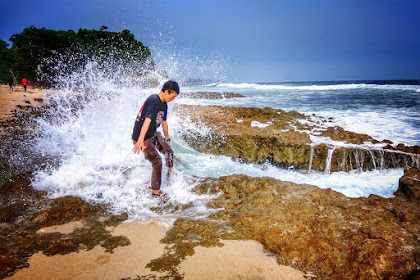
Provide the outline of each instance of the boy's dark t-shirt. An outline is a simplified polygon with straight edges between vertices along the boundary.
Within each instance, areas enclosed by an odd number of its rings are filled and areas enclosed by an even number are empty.
[[[137,116],[133,130],[132,139],[136,141],[138,140],[140,132],[144,122],[145,118],[147,117],[151,119],[151,123],[144,140],[146,140],[152,137],[162,122],[162,121],[166,121],[167,113],[167,103],[161,101],[158,95],[156,94],[148,97],[141,108]]]

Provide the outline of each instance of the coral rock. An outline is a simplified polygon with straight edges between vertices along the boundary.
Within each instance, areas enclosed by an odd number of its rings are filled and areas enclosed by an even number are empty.
[[[411,200],[415,201],[419,201],[420,199],[420,170],[414,167],[406,170],[405,169],[404,176],[400,178],[399,183],[399,187],[396,193],[395,194],[397,195],[404,196]]]

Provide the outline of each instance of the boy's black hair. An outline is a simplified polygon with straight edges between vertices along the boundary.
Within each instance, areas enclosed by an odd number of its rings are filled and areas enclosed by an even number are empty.
[[[166,82],[165,82],[162,87],[162,92],[166,90],[171,90],[175,91],[179,94],[180,92],[178,83],[174,81],[170,80]]]

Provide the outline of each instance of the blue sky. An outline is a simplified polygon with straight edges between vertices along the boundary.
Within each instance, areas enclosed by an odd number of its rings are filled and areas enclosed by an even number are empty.
[[[102,25],[108,26],[111,31],[131,30],[139,40],[151,48],[154,56],[158,62],[166,67],[176,64],[175,69],[188,76],[219,75],[236,82],[261,82],[327,80],[394,79],[420,79],[420,0],[360,0],[344,1],[304,0],[282,1],[256,0],[252,1],[214,0],[174,0],[170,1],[148,0],[121,0],[117,1],[97,0],[15,0],[9,11],[4,10],[0,19],[0,38],[7,41],[11,35],[31,25],[56,29],[98,28]]]

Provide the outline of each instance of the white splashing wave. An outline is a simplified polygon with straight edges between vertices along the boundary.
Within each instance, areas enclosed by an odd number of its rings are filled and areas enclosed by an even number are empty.
[[[171,198],[167,211],[156,213],[152,207],[160,207],[155,200],[151,197],[150,180],[152,169],[150,164],[142,155],[133,155],[132,150],[131,133],[135,118],[141,105],[150,92],[145,89],[125,89],[118,92],[113,92],[113,98],[100,98],[92,101],[75,114],[68,116],[67,121],[59,122],[49,122],[43,119],[39,122],[42,133],[37,142],[35,149],[45,155],[58,156],[62,159],[60,166],[47,170],[38,172],[35,176],[33,183],[34,188],[47,191],[51,197],[59,197],[67,195],[74,195],[94,203],[108,204],[115,213],[127,212],[132,219],[157,219],[169,222],[176,216],[189,216],[196,217],[211,213],[203,206],[210,196],[195,194],[192,190],[198,182],[175,167],[169,182],[164,181],[162,190],[168,193]],[[67,112],[66,101],[66,95],[57,94],[56,100],[61,101],[58,109],[62,112]],[[174,205],[186,205],[191,204],[190,208],[181,213],[174,214]],[[166,174],[165,166],[162,174]],[[154,91],[159,92],[157,87]]]
[[[385,139],[390,140],[395,143],[403,143],[407,145],[420,145],[420,132],[404,118],[408,118],[407,113],[394,110],[385,113],[373,112],[358,112],[336,111],[321,111],[317,113],[320,115],[333,118],[333,122],[325,123],[329,126],[340,126],[347,130],[362,134],[366,134],[378,140],[383,140]]]

